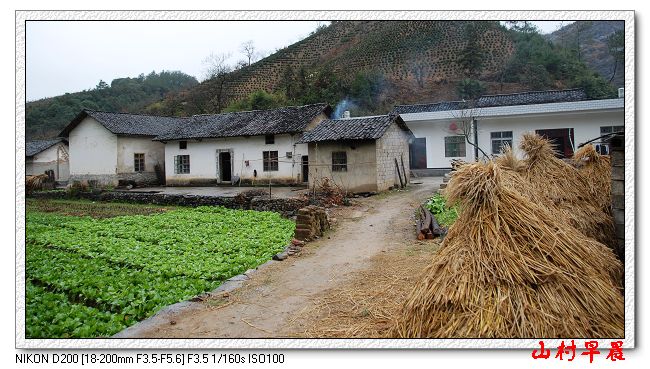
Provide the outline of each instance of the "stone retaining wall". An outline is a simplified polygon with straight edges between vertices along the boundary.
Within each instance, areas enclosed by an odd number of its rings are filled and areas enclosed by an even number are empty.
[[[84,199],[93,201],[134,203],[163,205],[186,206],[194,207],[199,206],[221,206],[232,209],[238,209],[262,211],[270,211],[277,212],[287,217],[295,215],[299,209],[307,205],[308,200],[289,198],[269,199],[262,196],[249,198],[244,196],[232,197],[224,197],[193,195],[188,195],[153,193],[119,191],[101,192],[79,192],[72,194],[65,191],[46,191],[32,193],[30,196],[36,198],[60,199],[71,198]]]

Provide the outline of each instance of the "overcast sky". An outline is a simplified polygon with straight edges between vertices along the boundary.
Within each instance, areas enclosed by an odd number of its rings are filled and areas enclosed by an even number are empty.
[[[165,70],[179,70],[202,80],[203,76],[202,60],[211,53],[228,53],[232,55],[230,60],[232,64],[243,58],[239,45],[251,39],[258,50],[267,54],[302,39],[324,22],[310,21],[103,21],[28,21],[26,28],[26,96],[28,101],[94,88],[100,79],[109,83],[116,78],[137,76],[141,73]],[[558,29],[561,21],[534,22],[544,34]]]

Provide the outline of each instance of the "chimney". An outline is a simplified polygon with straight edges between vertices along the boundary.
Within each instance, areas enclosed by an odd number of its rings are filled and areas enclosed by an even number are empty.
[[[349,119],[350,117],[350,112],[351,111],[348,110],[344,111],[341,118],[344,119]]]
[[[618,88],[618,98],[624,98],[624,88]]]

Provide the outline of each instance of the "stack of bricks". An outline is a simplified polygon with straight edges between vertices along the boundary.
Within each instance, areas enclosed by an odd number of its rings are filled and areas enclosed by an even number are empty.
[[[624,186],[625,174],[624,169],[625,164],[624,143],[624,134],[622,133],[613,137],[610,141],[611,169],[612,212],[614,217],[616,233],[616,251],[621,261],[624,261],[625,235],[625,203]]]
[[[296,222],[295,238],[304,241],[310,241],[317,237],[321,237],[325,231],[329,229],[329,221],[324,208],[311,205],[298,210],[298,214]]]

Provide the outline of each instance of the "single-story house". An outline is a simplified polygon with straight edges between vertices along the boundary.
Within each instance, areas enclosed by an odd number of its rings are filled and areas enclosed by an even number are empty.
[[[238,182],[249,184],[261,183],[290,184],[307,182],[309,174],[307,145],[297,143],[304,132],[314,128],[323,120],[328,118],[332,111],[328,104],[311,104],[311,105],[287,107],[274,109],[191,116],[184,124],[178,124],[174,128],[156,136],[154,141],[164,146],[165,176],[167,185],[180,185],[234,184]]]
[[[324,120],[312,130],[305,133],[297,143],[308,143],[309,169],[309,187],[318,187],[326,178],[334,184],[353,193],[383,191],[401,184],[408,182],[409,142],[412,135],[405,123],[399,115],[383,115],[329,120]]]
[[[48,173],[53,176],[55,181],[62,182],[67,181],[69,176],[68,143],[66,139],[62,138],[56,138],[45,140],[36,140],[26,141],[25,152],[25,175],[38,175]]]
[[[138,184],[152,184],[164,182],[165,160],[165,145],[152,139],[188,119],[186,118],[163,117],[144,115],[83,110],[64,129],[58,136],[67,138],[69,143],[70,181],[86,181],[100,186],[113,185],[132,181]]]
[[[588,99],[584,91],[580,89],[537,91],[512,94],[483,96],[472,102],[458,101],[439,102],[432,104],[402,105],[394,108],[393,113],[400,115],[415,136],[410,145],[411,160],[410,167],[416,172],[423,174],[440,174],[449,170],[453,159],[472,161],[483,156],[483,152],[487,155],[497,155],[505,144],[517,148],[523,134],[527,132],[535,132],[554,141],[560,157],[570,157],[579,145],[608,133],[623,130],[624,122],[624,100],[619,89],[620,98],[593,100]],[[607,142],[600,142],[598,149],[603,153],[607,153]],[[477,142],[482,152],[467,143],[467,137],[472,142]]]

